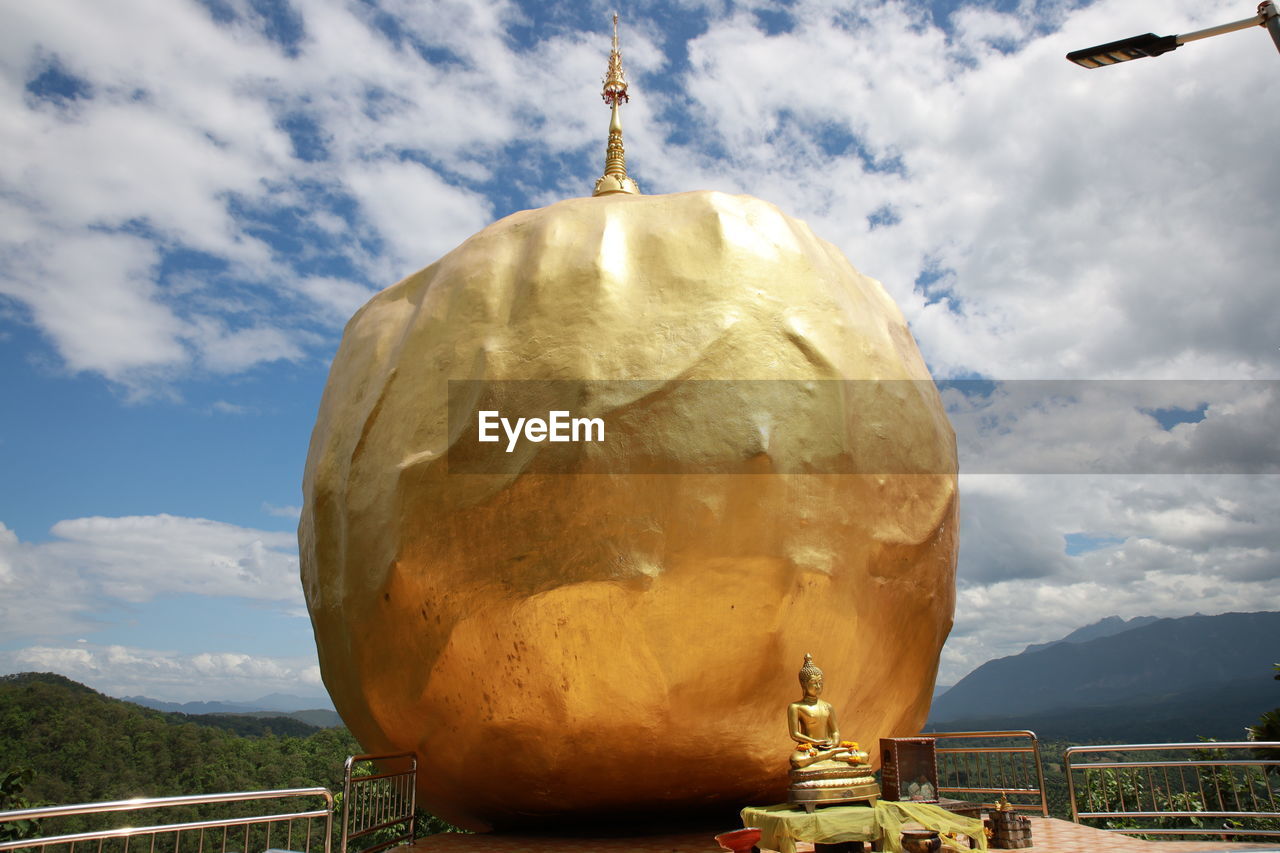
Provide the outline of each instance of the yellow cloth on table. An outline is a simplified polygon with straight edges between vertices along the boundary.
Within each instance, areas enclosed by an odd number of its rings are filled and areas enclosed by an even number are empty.
[[[980,851],[988,848],[981,820],[957,815],[932,804],[879,800],[873,807],[864,805],[846,805],[819,807],[811,814],[787,804],[743,809],[741,815],[744,826],[760,828],[762,835],[758,846],[784,853],[796,853],[795,841],[831,844],[852,841],[880,841],[882,850],[897,853],[901,850],[901,832],[904,824],[915,823],[939,831],[943,837],[944,849],[965,850],[967,845],[946,837],[947,832],[970,836]]]
[[[817,808],[810,814],[800,807],[785,804],[763,807],[749,807],[742,810],[741,815],[744,826],[760,828],[762,835],[757,846],[785,853],[796,853],[795,841],[800,840],[817,843],[837,843],[851,841],[873,841],[879,837],[879,826],[874,808],[866,805],[840,805]]]
[[[944,850],[970,850],[966,841],[948,837],[954,835],[967,836],[975,841],[974,849],[987,850],[988,846],[982,820],[956,814],[936,805],[914,802],[879,800],[875,808],[886,851],[899,851],[903,824],[916,823],[930,829],[938,830],[942,838]]]

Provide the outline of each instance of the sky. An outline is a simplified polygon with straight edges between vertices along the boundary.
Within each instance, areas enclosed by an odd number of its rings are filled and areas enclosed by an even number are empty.
[[[587,194],[602,169],[608,113],[600,101],[612,6],[593,0],[549,4],[508,0],[61,0],[47,4],[0,0],[0,609],[0,672],[55,670],[108,693],[178,701],[252,698],[274,692],[324,696],[298,576],[296,533],[303,463],[327,371],[347,319],[366,300],[505,214]],[[1280,247],[1276,233],[1280,180],[1280,54],[1261,28],[1193,43],[1165,56],[1088,71],[1064,61],[1065,52],[1133,34],[1186,32],[1252,15],[1253,0],[797,0],[787,3],[649,0],[621,5],[623,54],[632,88],[624,119],[630,173],[648,194],[706,189],[759,196],[804,221],[885,287],[901,308],[950,407],[961,450],[961,533],[955,626],[942,656],[939,683],[950,684],[978,665],[1106,617],[1280,610],[1280,411]]]

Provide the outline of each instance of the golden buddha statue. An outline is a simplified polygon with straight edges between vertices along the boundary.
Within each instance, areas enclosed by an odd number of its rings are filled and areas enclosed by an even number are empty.
[[[791,756],[789,799],[792,804],[802,805],[811,813],[816,805],[861,801],[875,802],[880,793],[866,752],[860,750],[856,742],[841,740],[834,708],[820,697],[823,686],[823,671],[813,663],[811,654],[806,654],[799,678],[803,693],[802,699],[788,705],[788,721],[790,734],[796,746]]]

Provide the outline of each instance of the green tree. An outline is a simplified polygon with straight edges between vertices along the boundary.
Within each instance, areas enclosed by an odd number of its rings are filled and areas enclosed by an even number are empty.
[[[1280,742],[1280,708],[1275,708],[1262,714],[1258,723],[1246,728],[1248,740],[1263,742]],[[1280,761],[1280,749],[1254,749],[1255,754],[1261,759],[1266,760]],[[1273,765],[1266,768],[1268,773],[1280,775],[1280,766]],[[1274,678],[1280,681],[1280,663],[1272,665],[1275,671]]]
[[[20,810],[30,808],[30,804],[22,794],[35,775],[31,768],[12,769],[0,776],[0,811]],[[20,840],[33,834],[35,830],[34,821],[28,820],[17,820],[0,823],[0,841]]]

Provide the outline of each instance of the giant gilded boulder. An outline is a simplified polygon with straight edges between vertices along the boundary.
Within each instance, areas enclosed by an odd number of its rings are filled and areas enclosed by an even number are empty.
[[[502,218],[430,266],[375,296],[349,323],[330,373],[308,455],[300,530],[301,570],[325,682],[345,722],[367,750],[417,752],[421,806],[454,822],[480,829],[780,801],[787,786],[786,704],[800,695],[795,672],[808,651],[827,673],[825,697],[839,710],[843,737],[862,741],[917,732],[927,715],[940,650],[952,623],[956,542],[955,436],[904,319],[879,283],[857,272],[839,251],[765,201],[745,196],[694,192],[659,196],[616,194],[569,200]],[[478,414],[500,405],[601,419],[603,442],[478,444]]]

